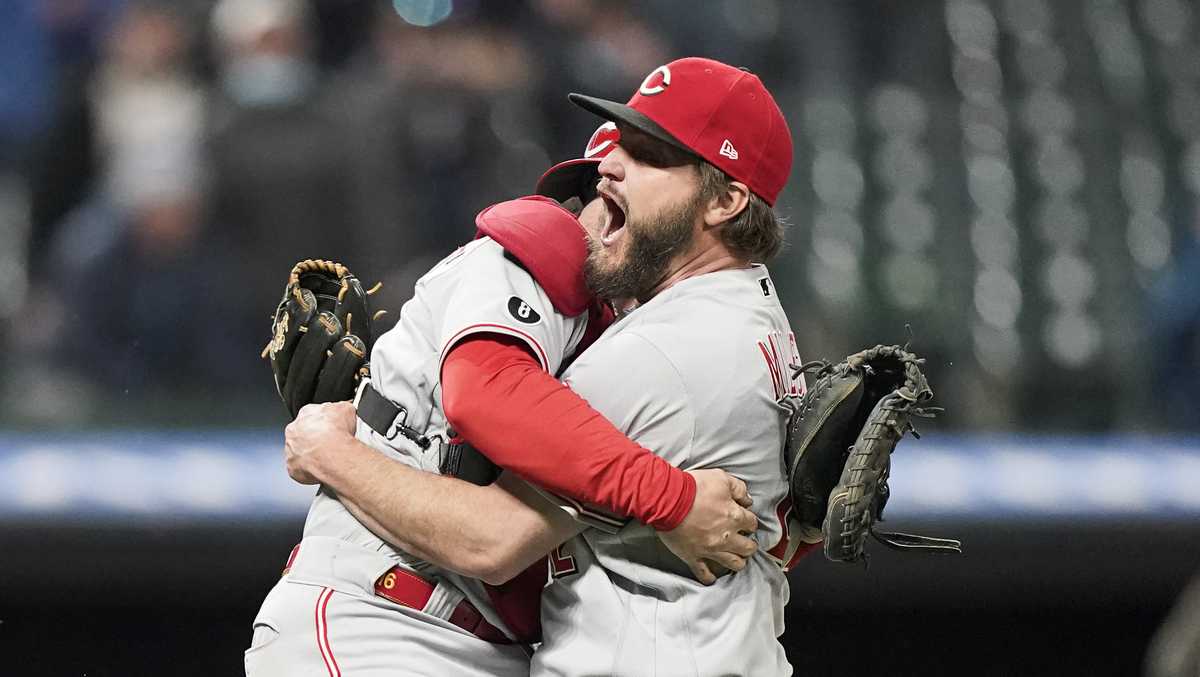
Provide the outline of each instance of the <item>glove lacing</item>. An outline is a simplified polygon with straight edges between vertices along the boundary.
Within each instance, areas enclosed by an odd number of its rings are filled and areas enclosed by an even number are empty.
[[[900,551],[948,554],[961,554],[961,541],[900,532],[881,531],[876,529],[876,523],[884,521],[882,513],[890,493],[888,482],[890,475],[890,462],[883,467],[876,482],[876,491],[872,495],[873,503],[861,516],[867,523],[867,531],[875,540],[892,549]],[[940,407],[914,407],[915,401],[908,398],[901,388],[886,397],[880,407],[882,411],[895,412],[932,419],[944,409]],[[912,432],[916,439],[920,437],[910,421],[906,420],[900,429],[896,429],[896,419],[888,418],[881,424],[893,427],[893,433],[900,437],[906,432]],[[844,519],[842,523],[842,536],[847,549],[851,548],[856,527],[851,521]],[[860,479],[846,484],[847,489],[863,488],[868,483],[861,480],[862,474],[860,470],[857,474]],[[870,456],[870,451],[852,446],[849,453],[855,457]],[[847,501],[847,506],[854,506],[857,501]],[[864,552],[862,557],[869,562],[869,556]],[[866,439],[876,439],[869,435]]]

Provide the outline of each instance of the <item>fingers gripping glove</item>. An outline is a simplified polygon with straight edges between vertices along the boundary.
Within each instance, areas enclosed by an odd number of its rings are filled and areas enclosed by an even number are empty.
[[[911,416],[932,417],[937,410],[919,407],[933,396],[919,365],[924,361],[899,346],[880,346],[856,353],[837,365],[814,361],[797,369],[815,374],[815,381],[802,397],[791,398],[789,404],[793,410],[789,423],[785,455],[794,517],[805,533],[821,532],[827,558],[841,562],[855,562],[865,559],[865,541],[868,533],[891,548],[932,552],[962,552],[959,541],[876,531],[873,523],[882,520],[882,511],[887,500],[891,452],[907,431],[917,434],[910,421]]]
[[[263,357],[269,359],[279,395],[293,418],[305,404],[347,400],[352,398],[360,378],[368,372],[367,359],[373,339],[370,325],[384,310],[371,315],[369,297],[380,285],[366,292],[357,278],[343,264],[317,259],[307,259],[296,264],[291,271],[285,291],[273,317],[272,338],[263,352]]]

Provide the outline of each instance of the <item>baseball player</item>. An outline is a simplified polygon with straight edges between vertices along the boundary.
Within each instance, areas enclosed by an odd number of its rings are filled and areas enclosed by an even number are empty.
[[[710,578],[704,558],[739,570],[756,545],[736,532],[753,530],[757,519],[734,501],[748,502],[743,484],[718,471],[683,472],[632,442],[552,376],[598,335],[612,317],[584,288],[585,235],[576,217],[546,197],[531,197],[491,206],[478,216],[479,238],[444,259],[420,280],[396,327],[379,338],[372,351],[372,379],[359,389],[353,408],[355,442],[361,450],[398,468],[439,471],[447,455],[461,452],[455,432],[487,450],[491,459],[558,493],[650,524],[701,577]],[[395,535],[358,508],[355,499],[326,484],[314,499],[301,541],[288,560],[285,576],[267,597],[254,623],[254,637],[245,657],[247,675],[347,674],[527,675],[528,651],[518,642],[537,639],[537,593],[545,579],[544,556],[554,544],[524,548],[519,566],[481,567],[475,553],[484,540],[451,554],[408,545],[425,540],[424,520]],[[433,512],[429,522],[470,519],[453,502],[417,501],[417,493],[391,489],[374,498]],[[594,188],[594,181],[578,181],[579,170],[595,174],[596,159],[557,166],[546,181]],[[595,134],[588,150],[594,156],[611,149],[611,125]],[[591,198],[579,217],[597,221],[605,213],[601,200]],[[507,587],[488,587],[476,578],[500,583],[516,577]],[[432,551],[446,567],[430,563]],[[541,559],[541,567],[516,575]]]
[[[331,482],[384,528],[400,532],[425,519],[432,525],[413,548],[427,548],[433,560],[482,542],[500,569],[523,545],[495,543],[486,534],[514,525],[507,535],[536,549],[563,542],[551,556],[549,581],[540,595],[543,639],[530,668],[538,675],[791,675],[779,638],[788,594],[785,566],[812,546],[789,537],[781,452],[789,413],[782,399],[803,392],[803,380],[792,376],[800,362],[794,337],[763,262],[779,251],[783,232],[771,208],[791,169],[791,132],[770,94],[755,75],[708,59],[687,58],[659,67],[645,79],[627,105],[573,94],[573,102],[618,124],[619,140],[598,166],[604,213],[593,229],[586,273],[589,286],[606,297],[636,299],[638,307],[621,318],[566,370],[565,381],[622,430],[681,468],[725,468],[747,483],[759,525],[754,537],[762,547],[742,570],[707,587],[688,576],[688,569],[643,525],[590,512],[550,491],[537,493],[515,482],[482,488],[454,482],[442,488],[471,518],[460,524],[377,499],[381,485],[421,493],[420,472],[389,473],[387,458],[374,464],[349,450],[349,408],[333,404],[307,408],[289,429],[289,464]],[[346,471],[361,462],[371,470]]]

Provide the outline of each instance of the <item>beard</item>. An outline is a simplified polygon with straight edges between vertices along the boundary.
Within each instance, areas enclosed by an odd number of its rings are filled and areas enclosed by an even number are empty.
[[[585,283],[596,296],[606,299],[633,299],[646,300],[668,273],[669,264],[674,257],[693,243],[693,220],[699,207],[699,199],[692,199],[676,207],[668,207],[646,218],[627,222],[625,226],[626,252],[622,260],[615,261],[598,239],[588,238],[589,253],[585,266]]]

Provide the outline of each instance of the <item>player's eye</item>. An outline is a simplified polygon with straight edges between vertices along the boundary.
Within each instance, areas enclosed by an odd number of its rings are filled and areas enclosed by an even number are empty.
[[[661,142],[645,142],[639,141],[625,147],[627,151],[636,161],[658,168],[663,168],[686,165],[691,163],[691,158],[687,154],[677,151]]]
[[[618,143],[635,161],[657,168],[665,168],[692,164],[696,161],[693,156],[666,143],[653,138],[643,133],[629,129],[622,129],[620,139]]]

